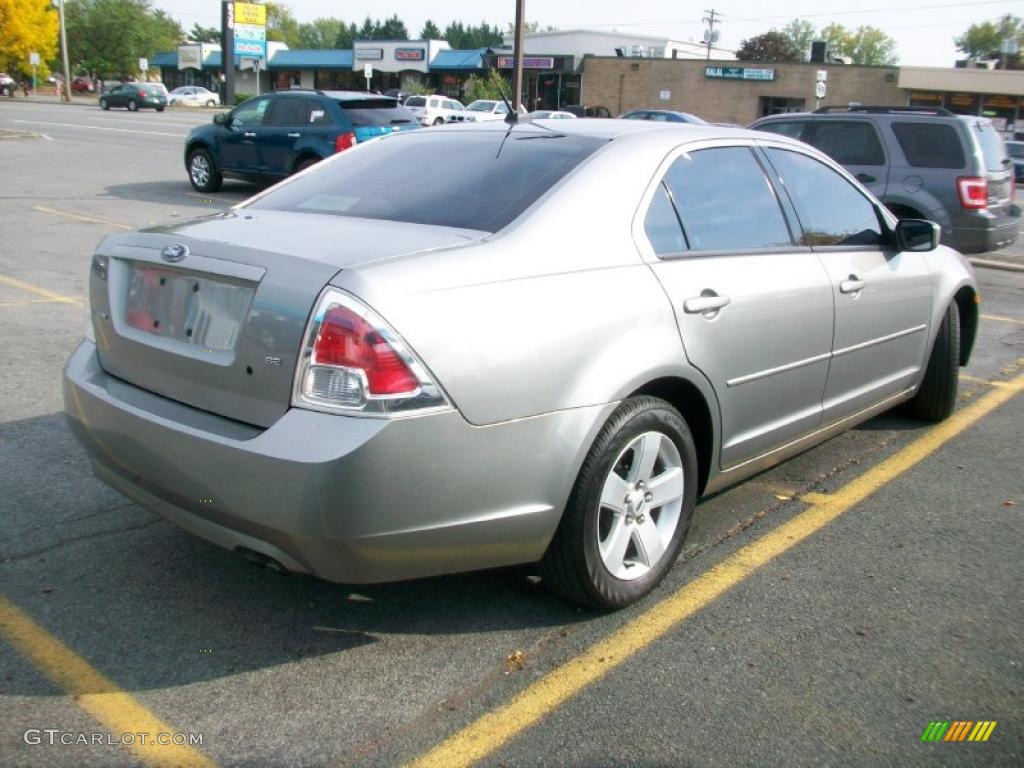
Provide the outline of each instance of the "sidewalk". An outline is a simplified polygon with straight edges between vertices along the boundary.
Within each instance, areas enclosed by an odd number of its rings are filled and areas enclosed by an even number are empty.
[[[11,97],[0,97],[0,104],[17,102],[62,104],[66,104],[74,106],[96,106],[98,102],[98,98],[95,94],[77,95],[72,96],[71,102],[64,102],[59,95],[46,93],[40,94],[32,91],[27,99],[19,90],[15,96]]]

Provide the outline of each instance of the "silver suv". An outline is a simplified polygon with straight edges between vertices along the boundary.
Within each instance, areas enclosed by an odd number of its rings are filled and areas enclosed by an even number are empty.
[[[987,118],[957,115],[944,109],[904,107],[827,107],[812,113],[794,113],[769,116],[754,122],[750,127],[806,141],[842,164],[899,218],[928,219],[942,225],[942,242],[966,253],[978,253],[1002,248],[1016,240],[1021,210],[1013,201],[1014,171],[1002,139]]]

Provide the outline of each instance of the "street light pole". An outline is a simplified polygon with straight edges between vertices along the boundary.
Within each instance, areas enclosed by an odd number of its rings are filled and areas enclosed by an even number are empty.
[[[522,102],[523,53],[524,39],[524,30],[525,0],[516,0],[516,14],[514,36],[513,86],[513,100],[512,107],[517,116]]]
[[[63,0],[58,0],[59,26],[60,39],[62,58],[63,73],[62,96],[63,100],[70,102],[71,98],[70,83],[70,72],[65,21],[64,4]]]

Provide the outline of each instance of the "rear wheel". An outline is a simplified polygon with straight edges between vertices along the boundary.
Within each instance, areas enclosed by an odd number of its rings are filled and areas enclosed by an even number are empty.
[[[216,102],[213,100],[208,100],[205,105],[205,106],[210,107],[216,106]]]
[[[321,158],[313,157],[307,157],[299,162],[295,167],[295,173],[300,172],[314,165],[319,162]]]
[[[541,563],[544,580],[552,590],[574,601],[606,608],[620,608],[637,601],[656,587],[672,566],[682,546],[696,504],[697,474],[696,453],[691,433],[677,410],[664,400],[645,396],[627,399],[619,406],[599,433],[584,462],[557,531]]]
[[[907,414],[916,419],[934,422],[942,421],[951,415],[954,411],[958,386],[958,376],[960,345],[960,324],[959,311],[955,302],[951,302],[947,310],[934,344],[923,381],[917,393],[906,405]]]
[[[165,106],[161,105],[160,105],[155,108],[157,112],[162,112],[165,110]]]
[[[436,117],[432,124],[432,125],[436,126],[444,123],[444,119],[440,117]]]
[[[134,100],[129,100],[127,104],[127,110],[134,112],[138,110],[138,103]]]
[[[103,110],[109,110],[109,104],[106,98],[101,98],[99,104],[100,108]]]
[[[205,193],[215,192],[221,187],[223,179],[216,167],[210,153],[204,149],[195,149],[188,155],[188,171],[191,184],[197,191]]]

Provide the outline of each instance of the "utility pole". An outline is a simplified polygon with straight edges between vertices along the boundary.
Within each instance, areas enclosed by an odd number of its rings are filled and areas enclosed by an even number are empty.
[[[514,38],[513,75],[513,97],[512,108],[517,118],[522,100],[523,91],[522,87],[524,32],[525,0],[517,0]]]
[[[71,102],[69,58],[67,47],[64,6],[63,0],[58,0],[59,22],[59,29],[61,48],[63,72],[64,77],[61,89],[62,91],[62,100]]]
[[[715,9],[704,9],[708,15],[701,20],[709,26],[704,36],[707,49],[706,61],[710,61],[710,55],[712,46],[718,39],[718,35],[714,30],[715,24],[721,20],[721,14],[717,14]]]

